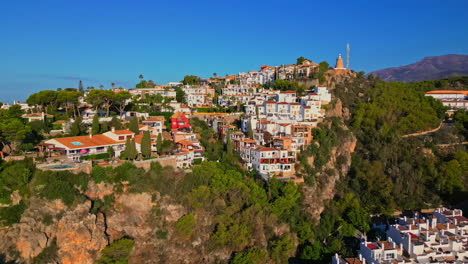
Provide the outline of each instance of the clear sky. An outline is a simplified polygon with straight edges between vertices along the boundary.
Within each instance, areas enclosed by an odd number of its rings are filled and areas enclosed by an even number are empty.
[[[230,1],[132,0],[6,0],[0,2],[0,101],[10,102],[14,99],[24,100],[30,93],[45,89],[77,87],[79,80],[83,80],[85,86],[98,86],[102,84],[107,88],[114,82],[125,87],[133,87],[141,74],[157,83],[181,80],[184,75],[191,74],[209,78],[215,71],[219,76],[257,69],[263,64],[276,65],[294,63],[297,57],[304,56],[316,62],[326,60],[332,65],[338,53],[345,53],[346,42],[351,44],[350,68],[368,72],[383,68],[408,64],[429,56],[448,54],[468,54],[468,0],[424,0],[363,1],[359,0],[333,1],[291,0],[287,1],[235,0]]]

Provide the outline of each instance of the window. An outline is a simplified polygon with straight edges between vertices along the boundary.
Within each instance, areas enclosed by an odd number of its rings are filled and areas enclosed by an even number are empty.
[[[124,140],[126,138],[123,136],[119,136],[119,140]]]
[[[385,255],[385,259],[393,259],[394,257],[394,253],[388,253]]]

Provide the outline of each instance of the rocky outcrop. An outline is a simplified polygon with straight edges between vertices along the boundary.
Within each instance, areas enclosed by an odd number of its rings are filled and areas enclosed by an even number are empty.
[[[124,193],[115,197],[115,202],[111,211],[106,215],[107,219],[107,233],[111,241],[118,239],[124,236],[128,236],[136,239],[139,238],[145,238],[153,230],[147,223],[148,218],[155,203],[152,202],[152,195],[148,193]]]
[[[105,233],[106,226],[104,216],[101,212],[96,215],[88,213],[91,207],[91,201],[86,201],[86,202],[78,205],[74,210],[66,212],[57,225],[56,230],[56,238],[58,249],[58,255],[61,263],[66,264],[79,263],[88,264],[92,264],[97,257],[100,251],[109,243]]]
[[[305,210],[313,219],[320,219],[320,215],[323,211],[326,205],[326,201],[332,200],[336,192],[335,189],[339,180],[346,176],[347,173],[351,164],[351,154],[355,149],[357,141],[354,136],[350,136],[349,138],[342,140],[338,146],[333,148],[331,158],[323,167],[320,172],[318,172],[316,176],[317,180],[313,186],[305,185],[303,188],[304,200],[303,202]]]

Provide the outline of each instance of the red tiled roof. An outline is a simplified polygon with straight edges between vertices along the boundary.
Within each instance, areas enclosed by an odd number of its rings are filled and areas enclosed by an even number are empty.
[[[133,134],[135,133],[129,130],[117,130],[110,132],[113,133],[117,135],[126,135]]]
[[[378,246],[372,243],[367,243],[366,247],[372,250],[378,249]]]
[[[148,122],[156,122],[160,121],[164,122],[165,121],[165,117],[163,116],[154,116],[142,121],[143,123]]]
[[[276,149],[269,147],[260,147],[255,150],[259,151],[275,151]]]
[[[69,149],[78,149],[95,147],[100,146],[106,146],[115,144],[124,142],[122,141],[116,141],[104,135],[95,135],[91,137],[89,136],[82,136],[68,137],[58,138],[52,139],[67,147]]]

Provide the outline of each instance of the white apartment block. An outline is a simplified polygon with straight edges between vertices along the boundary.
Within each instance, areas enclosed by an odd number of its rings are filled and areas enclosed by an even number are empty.
[[[401,246],[416,263],[468,263],[468,219],[462,216],[462,211],[458,209],[452,210],[444,208],[438,208],[432,215],[421,217],[417,215],[413,218],[400,218],[397,224],[390,226],[387,232],[387,236]]]
[[[176,92],[174,89],[170,88],[171,89],[150,88],[138,88],[134,89],[130,89],[128,90],[131,95],[141,95],[145,94],[154,95],[158,94],[164,97],[175,98],[176,98]]]
[[[241,156],[245,163],[245,166],[249,169],[256,169],[265,180],[269,180],[272,176],[279,175],[283,178],[289,178],[293,176],[294,172],[295,154],[286,150],[271,148],[267,147],[259,146],[252,147],[252,144],[246,147],[242,147],[240,152]]]

